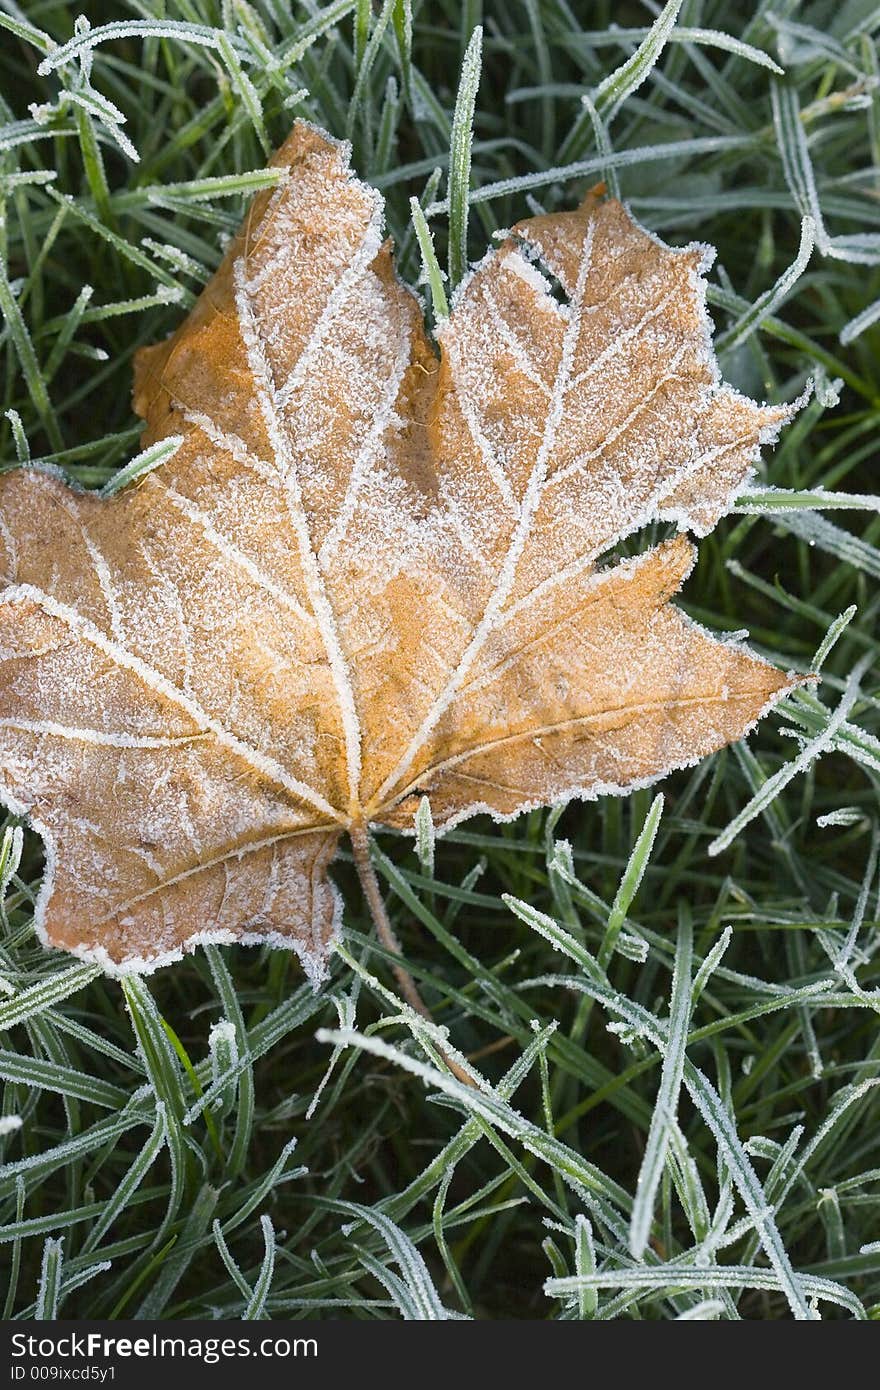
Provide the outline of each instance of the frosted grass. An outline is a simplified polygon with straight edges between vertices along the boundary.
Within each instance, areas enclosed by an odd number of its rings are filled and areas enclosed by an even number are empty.
[[[449,175],[449,250],[448,271],[450,283],[453,288],[461,281],[467,271],[467,240],[469,209],[474,112],[481,71],[483,30],[477,25],[472,35],[462,61],[461,75],[450,132]]]
[[[276,1247],[275,1231],[269,1216],[264,1214],[260,1219],[265,1249],[259,1275],[255,1283],[254,1288],[243,1314],[243,1320],[259,1320],[265,1316],[266,1304],[270,1294],[275,1265]]]
[[[765,319],[775,312],[785,301],[808,266],[815,242],[816,226],[812,216],[803,216],[801,226],[800,244],[794,260],[773,285],[759,297],[749,309],[716,340],[716,350],[720,353],[734,350],[759,328]]]
[[[648,78],[674,28],[683,0],[668,0],[654,24],[641,41],[634,54],[613,73],[604,79],[597,88],[593,97],[593,104],[600,119],[605,118],[610,122],[620,107]]]
[[[691,991],[692,928],[685,915],[680,922],[671,990],[667,1037],[659,1088],[636,1185],[636,1191],[630,1225],[630,1252],[637,1261],[642,1258],[649,1239],[656,1195],[661,1181],[672,1128],[676,1123],[679,1093],[684,1073],[685,1053],[692,1004]]]
[[[49,1237],[45,1241],[40,1277],[40,1282],[35,1311],[36,1320],[54,1320],[58,1317],[63,1265],[63,1240]]]

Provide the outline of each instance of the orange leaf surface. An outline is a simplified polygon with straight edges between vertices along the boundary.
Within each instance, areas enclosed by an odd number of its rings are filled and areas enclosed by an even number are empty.
[[[395,277],[378,194],[351,177],[345,148],[301,122],[275,158],[286,179],[257,200],[214,278],[174,336],[137,356],[134,404],[146,422],[145,443],[182,436],[174,458],[109,500],[82,493],[37,469],[0,477],[0,782],[5,803],[29,817],[48,847],[37,920],[43,939],[114,968],[145,969],[203,940],[268,941],[295,947],[309,972],[320,977],[341,909],[326,872],[342,834],[374,824],[408,829],[425,793],[439,829],[483,810],[507,819],[526,809],[640,786],[741,737],[793,681],[736,643],[717,641],[670,603],[694,562],[683,535],[615,565],[601,559],[623,537],[660,518],[704,535],[725,512],[789,410],[752,403],[720,382],[704,306],[705,247],[671,250],[635,224],[620,203],[589,198],[577,211],[523,221],[467,278],[432,348],[417,299]]]

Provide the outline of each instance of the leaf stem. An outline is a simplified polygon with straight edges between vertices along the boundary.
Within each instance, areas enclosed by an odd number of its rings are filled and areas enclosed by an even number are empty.
[[[371,860],[368,829],[363,822],[353,822],[348,828],[355,864],[363,892],[369,907],[379,941],[394,958],[391,963],[395,978],[407,1003],[421,1016],[432,1021],[432,1016],[419,991],[414,979],[405,964],[403,952],[387,912],[376,873]],[[467,1086],[474,1086],[474,1078],[440,1047],[437,1051],[455,1077]]]

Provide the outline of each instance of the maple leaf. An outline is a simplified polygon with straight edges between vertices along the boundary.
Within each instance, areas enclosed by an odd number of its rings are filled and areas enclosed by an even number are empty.
[[[174,458],[110,500],[75,491],[44,471],[18,470],[0,478],[3,593],[0,599],[0,763],[3,799],[42,834],[48,858],[36,918],[42,939],[114,968],[144,969],[208,939],[292,945],[318,977],[341,912],[326,870],[345,831],[363,860],[368,825],[408,828],[425,793],[439,829],[484,810],[504,820],[528,808],[629,790],[739,738],[795,681],[733,642],[718,642],[670,603],[694,562],[683,535],[612,566],[600,560],[622,538],[658,518],[704,535],[724,513],[790,408],[754,404],[720,382],[704,306],[705,247],[671,250],[635,224],[621,204],[589,197],[577,211],[522,221],[462,284],[433,351],[416,297],[395,278],[379,194],[352,178],[345,147],[300,122],[275,158],[287,177],[255,201],[240,233],[187,320],[168,341],[138,354],[134,404],[146,422],[145,443],[181,436]]]

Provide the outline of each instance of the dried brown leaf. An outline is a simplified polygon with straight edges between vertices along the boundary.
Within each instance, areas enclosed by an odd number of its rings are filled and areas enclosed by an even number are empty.
[[[177,333],[137,357],[135,399],[148,443],[179,433],[184,440],[172,460],[110,500],[75,492],[47,473],[23,469],[0,478],[3,595],[0,599],[0,771],[3,799],[41,832],[48,852],[37,923],[45,940],[117,968],[147,968],[202,940],[264,940],[294,946],[312,975],[320,975],[340,909],[325,872],[343,832],[376,823],[409,829],[423,793],[441,829],[483,809],[502,819],[533,807],[640,786],[743,735],[793,681],[737,644],[716,641],[669,603],[692,567],[692,546],[682,536],[614,566],[599,561],[620,539],[659,517],[704,535],[724,513],[788,410],[754,404],[720,383],[701,284],[705,248],[669,249],[636,225],[620,204],[589,198],[578,211],[524,221],[472,272],[440,332],[440,360],[425,335],[419,302],[395,277],[378,194],[350,176],[345,148],[300,122],[275,159],[289,174],[277,191],[260,195],[218,271]]]

